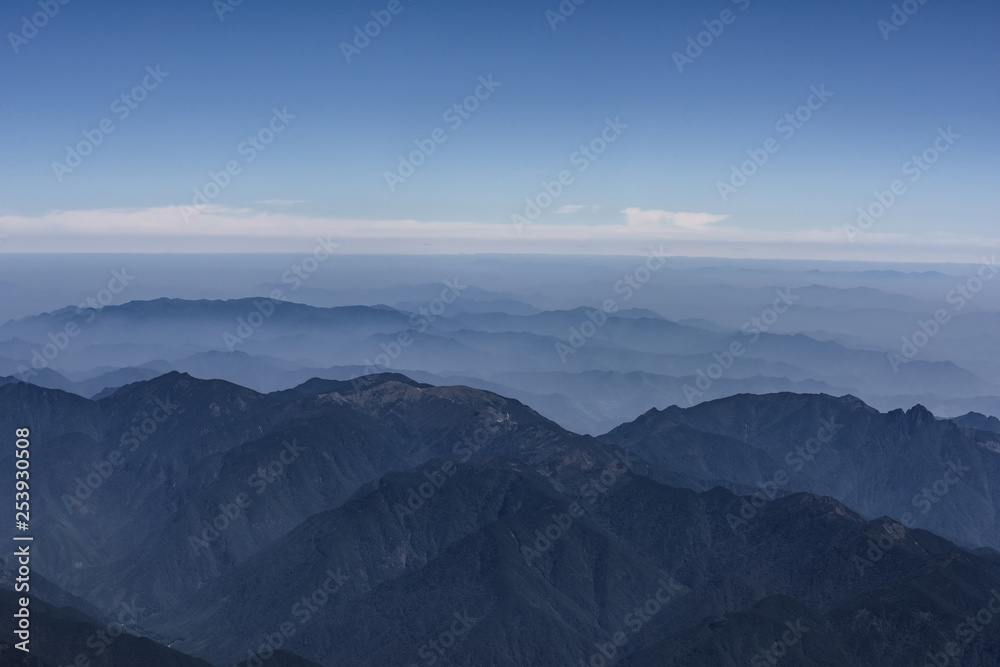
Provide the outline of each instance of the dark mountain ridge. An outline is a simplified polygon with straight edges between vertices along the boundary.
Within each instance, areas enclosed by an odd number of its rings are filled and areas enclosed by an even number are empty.
[[[993,487],[999,455],[988,447],[995,434],[936,419],[922,406],[882,414],[855,398],[797,394],[739,395],[685,409],[653,410],[599,438],[573,434],[514,399],[464,386],[439,387],[390,373],[346,381],[313,379],[292,389],[265,395],[227,382],[170,373],[91,399],[16,381],[0,386],[0,429],[31,427],[36,541],[47,546],[34,565],[65,601],[111,617],[123,599],[139,609],[129,630],[146,638],[141,650],[159,650],[150,639],[221,666],[277,652],[274,664],[364,665],[455,664],[578,664],[609,653],[645,664],[743,664],[781,624],[801,618],[816,631],[801,638],[802,665],[821,656],[853,664],[902,664],[937,648],[959,618],[987,598],[972,583],[1000,587],[1000,553],[965,549],[938,535],[960,535],[967,546],[993,546],[996,535]],[[932,488],[950,470],[959,477],[924,515],[910,500],[923,484]],[[980,643],[965,654],[970,665],[984,665],[1000,633],[1000,625],[983,627]],[[165,652],[140,664],[186,664]],[[436,638],[455,632],[447,651]],[[648,603],[657,612],[635,613]]]

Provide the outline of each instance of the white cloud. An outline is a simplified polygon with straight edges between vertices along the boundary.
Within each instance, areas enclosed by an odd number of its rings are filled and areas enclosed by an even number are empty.
[[[24,252],[135,252],[166,253],[201,252],[306,252],[320,236],[341,244],[343,254],[549,254],[642,255],[652,245],[671,255],[701,257],[978,263],[982,254],[1000,252],[1000,238],[973,238],[941,234],[922,236],[868,232],[857,243],[849,243],[842,228],[775,231],[710,225],[722,216],[634,210],[629,224],[535,224],[524,226],[519,234],[512,224],[402,220],[372,220],[311,217],[286,211],[266,211],[209,206],[197,209],[175,206],[158,208],[55,211],[37,216],[0,215],[0,254]]]
[[[571,214],[586,210],[596,213],[601,208],[596,205],[581,205],[577,204],[575,205],[565,205],[558,208],[555,212],[559,214]]]
[[[663,225],[668,223],[683,229],[696,230],[703,230],[710,224],[727,219],[729,215],[718,215],[706,213],[684,212],[675,212],[663,210],[643,210],[639,208],[627,208],[622,211],[626,217],[627,224],[631,227],[651,227]]]
[[[270,199],[268,200],[262,200],[254,202],[255,204],[268,206],[283,207],[289,207],[304,203],[307,200],[298,200],[276,199]]]

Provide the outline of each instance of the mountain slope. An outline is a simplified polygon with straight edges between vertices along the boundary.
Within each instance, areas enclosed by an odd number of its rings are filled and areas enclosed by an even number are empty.
[[[909,525],[932,530],[966,545],[1000,547],[1000,489],[990,481],[1000,476],[1000,453],[989,446],[989,434],[961,429],[952,421],[938,420],[923,407],[880,413],[853,397],[835,398],[823,395],[772,394],[763,396],[739,395],[683,409],[675,407],[647,412],[634,422],[620,426],[599,439],[605,442],[625,446],[662,465],[684,446],[690,448],[674,466],[682,468],[697,456],[712,462],[711,473],[720,479],[759,488],[765,496],[799,490],[835,497],[868,518],[888,515]],[[709,445],[720,437],[741,442],[747,451],[743,458],[765,455],[775,462],[774,468],[761,470],[741,459],[720,458]],[[704,437],[692,437],[683,427],[703,432]]]

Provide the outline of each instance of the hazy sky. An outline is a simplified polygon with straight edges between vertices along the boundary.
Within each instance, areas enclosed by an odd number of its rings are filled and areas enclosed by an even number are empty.
[[[349,252],[456,252],[641,253],[651,243],[666,243],[673,254],[768,257],[978,261],[978,252],[1000,249],[996,227],[1000,33],[1000,7],[991,0],[909,0],[893,20],[893,3],[868,0],[825,2],[587,0],[581,4],[553,1],[487,3],[429,0],[315,2],[252,0],[109,1],[7,0],[0,9],[4,94],[0,104],[0,251],[296,251],[306,239],[331,235]],[[889,206],[864,229],[848,234],[861,206],[879,212],[876,191]],[[745,182],[731,172],[754,154],[764,165],[748,164]],[[417,167],[400,169],[400,157],[416,152]],[[356,40],[356,29],[381,18],[367,28],[377,36]],[[926,151],[933,164],[911,161]]]

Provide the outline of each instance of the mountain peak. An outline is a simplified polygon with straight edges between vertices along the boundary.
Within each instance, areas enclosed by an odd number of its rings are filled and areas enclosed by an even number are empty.
[[[937,421],[936,417],[924,406],[921,404],[917,404],[905,413],[907,418],[912,422],[920,425],[933,423]]]
[[[1000,419],[994,416],[990,416],[977,412],[970,412],[960,417],[951,418],[951,421],[961,427],[996,433],[1000,433]]]
[[[173,395],[214,394],[225,392],[232,396],[259,397],[264,396],[258,392],[224,380],[197,378],[185,372],[175,371],[170,371],[148,380],[142,380],[125,385],[112,392],[103,394],[99,401],[106,401],[113,398],[117,399],[129,395],[142,395],[157,396],[168,393]]]
[[[290,389],[274,392],[269,395],[280,400],[292,400],[309,396],[337,393],[344,395],[356,394],[387,383],[396,383],[419,389],[429,388],[433,385],[416,382],[403,374],[389,372],[362,376],[349,380],[336,380],[314,377]]]

